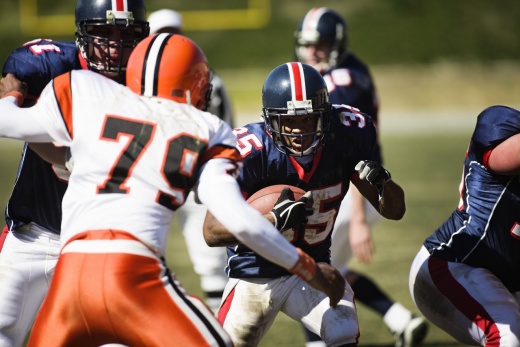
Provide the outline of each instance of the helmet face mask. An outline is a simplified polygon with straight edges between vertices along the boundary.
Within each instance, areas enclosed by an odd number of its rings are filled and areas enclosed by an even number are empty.
[[[271,135],[275,143],[277,149],[288,155],[301,157],[311,155],[317,152],[322,146],[321,142],[325,133],[322,124],[322,119],[326,116],[323,114],[330,111],[325,110],[308,113],[304,116],[300,116],[292,115],[270,111],[264,109],[264,119],[268,125],[267,130]],[[295,129],[298,129],[298,132],[291,132]],[[310,128],[312,130],[305,130]]]
[[[295,33],[295,53],[298,60],[312,65],[322,73],[336,66],[347,54],[347,29],[346,24],[342,17],[336,12],[327,8],[312,8],[301,20]],[[327,53],[318,55],[319,49]],[[311,45],[315,50],[310,50]]]
[[[328,100],[328,93],[325,82],[319,72],[309,65],[305,64],[292,62],[281,65],[273,70],[266,79],[262,90],[263,117],[267,132],[271,135],[277,149],[290,156],[307,156],[316,153],[323,145],[329,126],[331,106]]]
[[[103,74],[110,78],[119,79],[124,78],[127,61],[130,53],[137,43],[149,35],[149,27],[146,18],[146,11],[142,0],[128,0],[124,2],[115,4],[110,0],[93,1],[83,0],[78,0],[76,7],[76,43],[82,56],[86,61],[89,69]]]

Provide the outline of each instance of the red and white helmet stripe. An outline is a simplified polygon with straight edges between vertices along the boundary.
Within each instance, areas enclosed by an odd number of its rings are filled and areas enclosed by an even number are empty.
[[[129,7],[128,0],[111,0],[112,8],[110,11],[107,11],[107,19],[109,20],[120,19],[125,19],[129,20],[130,23],[132,23],[134,19],[134,15],[132,11],[129,10]]]
[[[307,99],[307,94],[306,87],[305,76],[302,64],[298,62],[291,62],[287,63],[291,84],[291,100],[287,102],[288,114],[296,114],[298,113],[297,109],[304,109],[307,111],[312,111],[312,101]]]
[[[289,70],[291,85],[292,101],[301,101],[306,100],[306,90],[304,74],[302,64],[298,62],[290,62],[292,63],[287,63]]]
[[[328,9],[324,7],[320,7],[322,8],[315,8],[311,10],[305,15],[302,26],[302,35],[305,36],[304,32],[309,31],[315,32],[317,29],[318,23],[321,17]]]
[[[115,11],[122,11],[127,12],[128,10],[128,4],[127,0],[112,0],[112,10]]]

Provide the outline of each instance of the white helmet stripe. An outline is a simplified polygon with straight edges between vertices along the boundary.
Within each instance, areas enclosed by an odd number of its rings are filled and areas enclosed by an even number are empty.
[[[291,87],[292,101],[302,101],[306,100],[306,93],[305,78],[302,64],[298,62],[287,63],[288,68],[291,82]]]
[[[157,95],[158,72],[161,61],[161,55],[164,48],[163,48],[170,36],[173,36],[167,33],[163,33],[156,36],[150,45],[147,53],[145,57],[142,80],[143,86],[142,95],[147,96],[153,96]]]
[[[319,8],[315,8],[311,10],[305,15],[302,26],[302,31],[305,31],[304,32],[309,30],[313,31],[317,30],[317,26],[319,21],[321,17],[327,10],[327,8],[323,7]]]
[[[112,10],[115,11],[122,11],[127,12],[128,10],[128,4],[127,0],[112,0]]]

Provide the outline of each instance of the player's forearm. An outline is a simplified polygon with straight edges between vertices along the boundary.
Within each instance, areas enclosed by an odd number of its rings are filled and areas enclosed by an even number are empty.
[[[203,235],[206,242],[208,246],[213,247],[221,247],[236,246],[242,243],[230,232],[208,211],[203,225]],[[274,218],[272,214],[268,214],[263,216],[274,225]]]
[[[520,134],[516,134],[505,140],[491,150],[485,155],[483,164],[494,173],[502,175],[520,175]]]
[[[354,184],[351,183],[349,188],[351,196],[352,201],[351,208],[350,220],[350,224],[366,223],[366,218],[365,199]]]
[[[384,189],[383,197],[378,201],[378,205],[376,207],[381,215],[387,219],[396,220],[400,220],[404,216],[406,209],[405,201],[405,197],[403,189],[397,184],[391,180],[385,184]]]
[[[208,210],[203,226],[203,235],[206,242],[208,246],[213,247],[221,247],[234,246],[240,244],[240,241],[221,224]]]
[[[0,114],[2,115],[0,118],[0,137],[10,138],[27,141],[28,142],[51,142],[53,141],[52,137],[48,135],[46,129],[42,126],[38,120],[38,113],[35,108],[18,108],[15,96],[8,96],[0,99]]]
[[[29,143],[29,147],[38,154],[41,158],[50,163],[58,165],[61,167],[65,168],[65,154],[68,147],[58,147],[51,143]]]
[[[242,243],[266,259],[286,269],[292,269],[301,257],[297,251],[268,220],[246,202],[243,198],[237,183],[233,177],[227,173],[232,168],[229,164],[227,168],[226,160],[220,159],[212,159],[204,167],[199,180],[199,185],[197,190],[199,198],[220,223]]]

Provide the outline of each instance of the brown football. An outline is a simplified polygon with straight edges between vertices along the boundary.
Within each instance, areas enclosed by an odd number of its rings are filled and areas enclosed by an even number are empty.
[[[254,208],[263,214],[267,214],[271,211],[279,197],[283,189],[287,187],[290,188],[294,195],[294,200],[299,200],[305,193],[305,191],[297,187],[288,185],[278,184],[280,185],[276,185],[268,186],[256,192],[247,199],[247,202]]]

